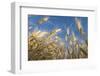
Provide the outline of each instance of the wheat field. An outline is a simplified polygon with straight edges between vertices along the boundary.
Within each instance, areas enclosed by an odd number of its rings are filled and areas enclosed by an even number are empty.
[[[63,31],[62,28],[54,28],[48,32],[49,31],[43,31],[39,30],[39,29],[34,31],[34,29],[30,34],[29,32],[28,41],[28,59],[29,61],[34,60],[48,60],[63,59],[77,59],[88,58],[88,41],[87,32],[84,31],[84,26],[83,28],[82,21],[81,22],[80,18],[77,17],[73,17],[74,23],[74,24],[76,28],[77,33],[79,34],[78,37],[77,36],[76,32],[72,30],[72,28],[68,26],[67,26],[65,30],[66,30],[66,32],[64,36],[65,42],[59,35],[59,33]],[[44,15],[42,19],[41,17],[38,21],[39,22],[35,22],[38,23],[33,25],[35,26],[39,26],[39,24],[42,28],[42,25],[48,21],[48,23],[50,23],[49,19],[51,18],[47,17],[44,17]],[[81,39],[78,38],[79,36]],[[62,32],[61,36],[63,34]]]

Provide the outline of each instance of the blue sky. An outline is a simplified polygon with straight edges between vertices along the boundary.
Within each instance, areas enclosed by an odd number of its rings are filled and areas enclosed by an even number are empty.
[[[83,17],[75,16],[50,16],[36,15],[28,15],[28,28],[29,30],[27,31],[31,32],[37,29],[37,30],[48,31],[49,32],[56,28],[60,28],[62,31],[58,33],[58,36],[62,38],[62,40],[65,40],[66,30],[68,26],[75,34],[79,39],[80,37],[80,35],[78,31],[76,26],[75,19],[77,17],[79,20],[80,18],[81,23],[85,33],[87,34],[88,32],[88,17]],[[48,17],[48,20],[47,21],[42,23],[43,24],[38,24],[38,21],[43,18],[45,17]]]

